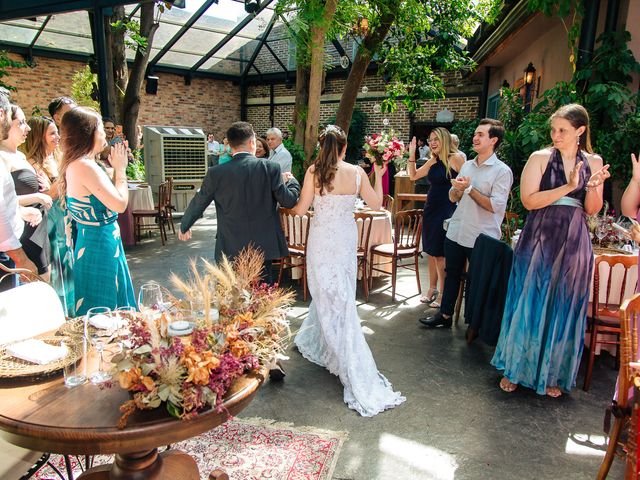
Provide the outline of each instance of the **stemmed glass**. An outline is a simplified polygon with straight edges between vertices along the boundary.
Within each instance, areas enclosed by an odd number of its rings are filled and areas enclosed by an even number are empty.
[[[129,333],[129,321],[135,318],[136,311],[135,307],[129,306],[122,306],[124,307],[119,307],[115,310],[117,321],[117,335],[121,350],[124,351],[127,342],[124,337]]]
[[[595,234],[598,239],[598,242],[600,246],[602,245],[602,241],[606,235],[607,233],[605,224],[602,222],[598,222],[598,224],[595,230]]]
[[[91,383],[96,384],[100,384],[111,379],[112,375],[108,372],[103,370],[104,359],[105,339],[101,335],[96,333],[90,336],[90,340],[93,347],[95,348],[99,355],[99,368],[97,372],[92,373],[89,377]]]
[[[97,372],[92,373],[89,377],[90,381],[95,384],[100,384],[112,378],[110,374],[103,370],[103,354],[105,345],[105,341],[102,335],[98,332],[89,335],[88,326],[92,323],[91,319],[95,317],[102,316],[111,317],[112,313],[110,308],[106,307],[95,307],[88,310],[85,319],[84,333],[86,338],[88,339],[99,354],[99,368]]]
[[[147,282],[141,286],[138,299],[138,304],[141,312],[145,315],[153,316],[160,311],[163,299],[160,285],[155,282]]]

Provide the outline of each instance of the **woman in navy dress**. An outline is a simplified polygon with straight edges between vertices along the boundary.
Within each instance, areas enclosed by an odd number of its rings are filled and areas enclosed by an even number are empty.
[[[416,137],[412,139],[409,149],[408,171],[411,181],[427,176],[431,186],[424,206],[422,232],[422,244],[423,250],[427,255],[430,287],[426,295],[421,298],[422,303],[428,303],[431,308],[439,308],[441,301],[444,284],[444,242],[446,233],[443,227],[443,222],[452,216],[456,205],[449,200],[449,191],[451,187],[451,179],[456,177],[465,159],[453,146],[449,131],[443,128],[438,127],[431,132],[428,139],[430,150],[430,156],[427,162],[419,168],[415,168],[416,156]]]
[[[533,153],[524,168],[521,179],[521,201],[530,212],[516,248],[498,345],[491,363],[505,374],[499,385],[504,391],[511,392],[519,385],[535,390],[539,394],[557,397],[574,387],[583,347],[589,299],[589,287],[593,262],[593,253],[585,216],[596,214],[602,207],[603,182],[609,177],[608,165],[604,166],[601,158],[591,152],[588,113],[581,105],[571,104],[558,109],[551,117],[551,135],[553,147]]]

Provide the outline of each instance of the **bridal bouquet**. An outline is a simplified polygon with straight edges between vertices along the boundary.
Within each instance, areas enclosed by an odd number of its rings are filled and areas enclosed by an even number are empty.
[[[405,151],[405,145],[395,135],[393,130],[387,133],[383,132],[374,134],[370,136],[365,136],[365,143],[363,146],[367,158],[379,165],[383,165],[393,160],[398,160],[402,159]]]
[[[276,354],[285,350],[284,342],[291,336],[286,311],[293,298],[292,294],[259,282],[264,257],[255,250],[246,249],[231,262],[224,258],[218,266],[204,261],[204,273],[199,273],[194,261],[191,266],[192,279],[183,280],[172,274],[172,282],[187,298],[176,303],[189,304],[196,301],[201,305],[216,306],[218,310],[206,308],[188,336],[170,336],[171,309],[153,317],[138,315],[130,321],[129,349],[114,357],[116,376],[120,387],[132,392],[132,399],[121,406],[120,428],[125,428],[128,416],[138,409],[154,409],[164,402],[170,415],[186,420],[209,408],[223,410],[222,399],[235,379],[247,372],[272,361]]]

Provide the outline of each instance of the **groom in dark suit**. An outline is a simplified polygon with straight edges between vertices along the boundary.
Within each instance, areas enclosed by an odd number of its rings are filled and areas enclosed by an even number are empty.
[[[190,228],[202,215],[211,202],[215,201],[218,224],[215,248],[215,259],[219,260],[223,254],[230,258],[234,257],[244,248],[251,244],[263,252],[265,259],[264,277],[267,283],[272,283],[271,265],[273,260],[289,255],[287,244],[281,226],[278,211],[278,204],[286,208],[291,208],[296,204],[300,193],[300,184],[292,177],[285,184],[278,163],[255,157],[256,145],[256,136],[250,123],[236,121],[228,130],[226,135],[233,155],[232,161],[209,168],[201,187],[189,204],[182,218],[179,237],[183,241],[191,238]]]

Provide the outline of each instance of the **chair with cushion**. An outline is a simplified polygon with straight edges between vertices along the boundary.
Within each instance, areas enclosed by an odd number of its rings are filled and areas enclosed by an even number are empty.
[[[307,243],[311,218],[308,212],[301,216],[295,214],[293,210],[280,207],[279,210],[281,225],[288,245],[289,255],[281,260],[278,278],[278,284],[281,284],[284,270],[298,268],[302,269],[303,295],[303,301],[307,300],[306,252]]]
[[[639,332],[638,325],[640,321],[640,294],[636,294],[631,298],[626,300],[619,309],[621,319],[620,326],[621,333],[620,338],[620,364],[617,388],[618,393],[614,408],[612,408],[615,419],[609,437],[608,447],[597,476],[598,480],[606,478],[621,440],[624,429],[628,427],[631,416],[630,390],[633,386],[634,374],[630,366],[630,362],[638,362],[638,336]],[[630,433],[627,437],[627,441],[636,440]],[[627,478],[635,478],[629,476]]]
[[[357,253],[358,269],[361,270],[362,282],[365,298],[368,302],[369,294],[368,267],[369,261],[369,243],[373,219],[371,214],[358,212],[354,214],[355,220],[358,225],[358,238]]]
[[[422,209],[415,209],[396,212],[395,221],[394,239],[393,243],[372,246],[370,252],[370,259],[369,280],[371,289],[372,274],[374,270],[386,274],[389,272],[379,267],[390,263],[392,266],[392,301],[395,301],[395,296],[398,267],[410,269],[415,271],[418,289],[421,294],[421,289],[418,265],[418,261],[420,253],[420,245],[422,226]],[[375,256],[391,259],[389,260],[376,263]],[[412,263],[406,264],[398,263],[405,259],[413,259]]]
[[[136,244],[141,239],[142,230],[149,230],[158,229],[160,232],[162,245],[164,245],[167,238],[166,231],[167,215],[166,217],[167,193],[167,184],[166,182],[159,185],[158,202],[156,206],[153,210],[133,210],[132,214],[134,221],[135,240]],[[149,224],[142,221],[148,218],[153,219],[154,223]]]
[[[629,270],[637,265],[637,257],[630,255],[608,255],[604,254],[595,256],[593,284],[593,294],[588,329],[590,333],[590,339],[588,349],[588,363],[584,381],[583,390],[589,391],[595,357],[595,352],[598,345],[619,345],[619,337],[621,332],[620,323],[620,306],[624,301],[625,291],[632,287],[630,283],[634,277]],[[617,266],[624,269],[619,288],[612,289],[613,270]],[[608,337],[613,335],[616,339],[604,338],[598,338],[598,334],[604,334]],[[606,275],[606,285],[601,284],[602,275]],[[617,348],[617,360],[620,360],[620,348]],[[605,300],[601,302],[601,288],[606,288],[602,291]]]

